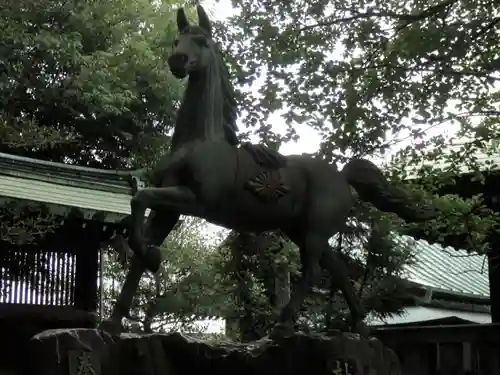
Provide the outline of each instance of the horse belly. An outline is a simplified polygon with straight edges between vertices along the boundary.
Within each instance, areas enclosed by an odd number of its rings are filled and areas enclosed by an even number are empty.
[[[301,203],[301,197],[304,197],[296,189],[278,199],[267,201],[256,196],[253,192],[243,189],[238,189],[237,191],[231,192],[222,198],[220,202],[214,210],[208,210],[206,220],[214,224],[239,231],[259,232],[269,230],[282,229],[290,225],[300,217]]]
[[[245,210],[244,207],[233,207],[234,208],[229,207],[217,210],[217,212],[207,213],[206,220],[213,224],[219,225],[227,228],[245,232],[261,232],[263,231],[279,229],[283,227],[285,222],[289,220],[291,216],[282,215],[281,212],[270,212],[269,208],[255,206],[251,209]]]

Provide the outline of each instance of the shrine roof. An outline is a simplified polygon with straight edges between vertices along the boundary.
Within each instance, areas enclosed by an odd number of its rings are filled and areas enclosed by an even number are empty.
[[[457,249],[449,247],[444,247],[438,244],[430,244],[424,240],[417,240],[408,236],[397,236],[396,241],[401,245],[406,246],[410,246],[415,256],[415,263],[405,268],[405,275],[407,280],[425,287],[429,287],[433,290],[449,293],[454,293],[464,297],[470,297],[489,298],[489,289],[488,266],[486,255],[471,254],[462,249]]]
[[[75,208],[81,210],[85,215],[90,217],[97,212],[105,214],[105,221],[118,221],[130,213],[130,199],[132,192],[132,176],[136,171],[130,170],[118,171],[98,169],[65,164],[0,153],[0,196],[3,201],[16,200],[32,201],[57,207],[63,213]]]

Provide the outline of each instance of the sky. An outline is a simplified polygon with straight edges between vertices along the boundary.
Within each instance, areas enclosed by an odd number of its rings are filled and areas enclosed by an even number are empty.
[[[300,139],[296,142],[291,142],[281,145],[280,152],[286,155],[306,153],[315,153],[319,148],[320,143],[322,139],[319,133],[307,125],[295,124],[295,129]],[[201,2],[212,20],[223,21],[237,12],[233,8],[230,0],[202,0]],[[286,133],[286,124],[284,118],[281,117],[280,113],[275,113],[270,116],[269,122],[274,132],[284,134]],[[425,132],[428,138],[439,134],[446,133],[451,135],[457,131],[459,128],[448,123]],[[398,142],[398,145],[391,152],[387,153],[384,159],[372,160],[379,164],[389,161],[392,154],[397,150],[410,144],[413,140],[409,137],[406,141]],[[262,74],[252,87],[250,91],[256,91],[265,81],[266,75]],[[332,57],[338,59],[342,52],[338,50],[332,52]],[[245,128],[240,123],[240,129]],[[405,139],[405,133],[400,136]],[[257,137],[253,141],[258,142]]]
[[[318,150],[321,139],[320,135],[314,130],[308,126],[297,124],[296,131],[300,138],[297,142],[292,142],[285,144],[280,147],[280,152],[286,155],[305,153],[313,153]],[[235,11],[231,4],[231,0],[221,0],[217,1],[211,0],[205,0],[200,2],[206,9],[212,19],[219,21],[223,21],[227,18],[235,14]],[[275,113],[270,116],[269,122],[272,126],[272,130],[277,133],[286,133],[286,123],[279,113]],[[253,90],[257,91],[259,87],[265,81],[265,75],[262,75],[256,82],[252,89]],[[239,125],[240,129],[244,129],[244,125]],[[252,140],[257,142],[257,139]]]

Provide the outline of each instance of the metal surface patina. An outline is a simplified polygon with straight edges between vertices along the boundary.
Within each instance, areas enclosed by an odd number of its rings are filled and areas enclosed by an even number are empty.
[[[189,23],[182,8],[177,13],[178,38],[168,63],[171,72],[178,79],[187,78],[188,82],[183,101],[178,111],[169,154],[148,175],[156,186],[140,189],[131,200],[131,230],[129,244],[135,255],[120,296],[112,315],[103,328],[118,327],[122,317],[128,315],[140,278],[146,270],[157,272],[161,261],[161,252],[157,246],[161,245],[178,221],[180,215],[196,216],[237,231],[260,233],[266,231],[279,230],[292,240],[300,249],[302,264],[302,275],[288,303],[283,309],[271,337],[293,333],[293,319],[322,268],[330,272],[333,290],[341,290],[350,309],[353,330],[362,333],[367,332],[363,323],[365,312],[351,284],[346,267],[340,255],[329,246],[328,240],[344,226],[354,202],[351,187],[355,189],[360,199],[369,202],[382,211],[395,213],[407,221],[423,221],[435,217],[434,211],[420,208],[399,188],[390,184],[376,165],[364,159],[352,159],[341,171],[327,161],[305,155],[285,156],[263,145],[240,144],[237,134],[237,105],[234,92],[222,54],[212,37],[212,26],[203,8],[198,6],[198,24],[194,25]],[[144,218],[148,207],[152,211],[145,223]]]

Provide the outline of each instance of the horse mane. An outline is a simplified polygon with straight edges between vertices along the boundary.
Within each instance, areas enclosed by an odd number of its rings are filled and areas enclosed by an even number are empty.
[[[236,123],[237,117],[237,106],[236,93],[233,85],[230,79],[230,73],[223,54],[218,45],[213,42],[212,49],[215,58],[214,63],[217,64],[213,67],[217,70],[220,82],[220,86],[222,99],[222,123],[224,139],[231,145],[236,146],[241,144],[237,134],[238,128]],[[277,152],[261,145],[255,146],[249,143],[245,143],[242,148],[248,151],[257,164],[274,169],[280,168],[286,166],[286,158]],[[146,177],[153,186],[161,186],[164,170],[169,166],[170,160],[170,153],[166,153],[151,169],[147,169]],[[170,151],[175,150],[178,144],[184,140],[186,128],[177,124],[171,142]],[[190,105],[189,107],[184,108],[184,113],[193,111]],[[182,104],[178,114],[177,122],[179,120],[179,113],[183,108]]]
[[[218,58],[219,72],[223,97],[223,102],[224,134],[226,141],[232,145],[236,145],[241,144],[237,135],[238,128],[236,124],[237,114],[237,104],[235,91],[230,78],[229,70],[225,62],[224,56],[218,46],[214,44],[214,51]],[[287,163],[286,157],[274,150],[261,144],[256,145],[246,142],[240,146],[249,153],[256,163],[267,168],[274,169],[284,168]]]
[[[236,95],[233,84],[230,79],[230,75],[229,70],[226,64],[224,56],[218,45],[215,42],[213,45],[214,51],[218,59],[219,72],[220,72],[221,85],[223,96],[223,117],[224,125],[223,123],[225,137],[226,141],[232,145],[236,145],[240,143],[237,135],[238,129],[236,122],[237,116],[237,106]]]
[[[197,101],[193,102],[190,98],[198,90],[189,84],[184,94],[184,98],[178,111],[174,133],[172,138],[170,150],[175,150],[184,143],[195,137],[210,137],[209,133],[218,130],[225,141],[232,145],[239,145],[239,140],[237,134],[238,128],[236,124],[237,114],[237,102],[235,96],[235,91],[230,78],[229,70],[225,63],[224,57],[220,49],[216,43],[212,41],[210,47],[213,60],[209,69],[213,69],[212,73],[208,73],[210,78],[215,81],[209,83],[208,92],[201,102]],[[199,105],[203,105],[210,113],[208,116],[216,122],[208,126],[198,121],[193,122],[193,114],[197,113]],[[197,26],[191,26],[182,33],[205,34],[204,30]],[[213,100],[218,100],[216,104]]]

